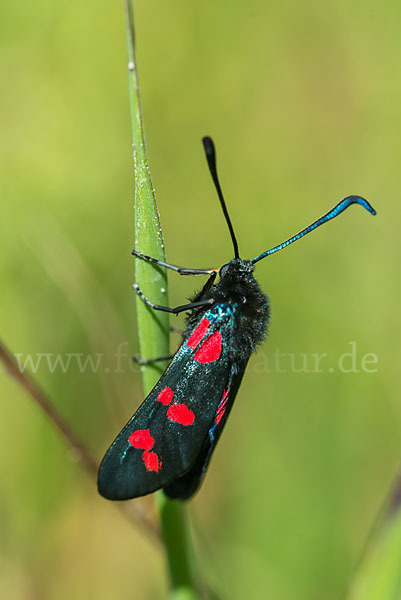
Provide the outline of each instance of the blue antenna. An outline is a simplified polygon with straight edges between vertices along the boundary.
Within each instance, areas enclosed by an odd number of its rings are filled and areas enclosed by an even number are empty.
[[[371,206],[369,202],[363,198],[358,196],[348,196],[341,201],[331,210],[312,224],[287,240],[276,246],[268,250],[251,260],[251,263],[255,264],[262,259],[281,250],[309,233],[321,225],[336,217],[348,208],[351,204],[359,204],[373,215],[377,215],[375,209]]]

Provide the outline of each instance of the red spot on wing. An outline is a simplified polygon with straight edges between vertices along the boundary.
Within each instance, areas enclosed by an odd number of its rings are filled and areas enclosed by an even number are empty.
[[[205,316],[202,320],[192,333],[187,342],[187,345],[193,350],[195,349],[201,340],[204,336],[210,324],[210,322]]]
[[[216,361],[219,357],[221,353],[222,347],[222,340],[220,332],[216,331],[208,338],[203,342],[199,349],[195,354],[194,359],[198,362],[203,364],[206,363],[210,363]]]
[[[162,465],[161,461],[160,461],[158,456],[155,452],[146,450],[142,455],[143,460],[147,471],[153,471],[158,472]]]
[[[155,442],[154,438],[150,434],[149,429],[142,430],[136,430],[129,436],[128,440],[131,446],[138,449],[150,450],[154,446]]]
[[[162,463],[155,451],[151,451],[155,443],[154,438],[150,434],[148,429],[143,430],[136,430],[129,436],[128,440],[131,446],[135,448],[144,450],[142,457],[145,467],[147,471],[154,471],[158,473],[162,465]]]
[[[215,418],[215,424],[218,426],[225,413],[227,402],[229,394],[229,388],[228,390],[224,390],[222,398],[218,406],[218,407]]]
[[[168,405],[172,401],[174,393],[172,389],[168,387],[165,387],[159,394],[157,400],[158,401],[165,405]]]
[[[168,409],[167,414],[168,418],[173,422],[178,423],[182,425],[192,425],[195,419],[194,413],[184,404],[172,404]]]

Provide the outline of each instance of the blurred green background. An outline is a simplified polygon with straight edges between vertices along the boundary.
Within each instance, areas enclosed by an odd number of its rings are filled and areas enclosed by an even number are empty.
[[[347,194],[361,194],[370,200],[379,213],[374,219],[357,207],[292,247],[258,265],[257,277],[273,303],[269,339],[250,363],[233,412],[202,489],[189,508],[200,570],[223,599],[335,600],[343,598],[373,522],[401,458],[401,406],[399,402],[400,199],[401,103],[401,4],[395,0],[276,2],[136,1],[137,52],[149,156],[170,262],[193,267],[218,267],[232,257],[230,241],[207,170],[200,139],[205,133],[215,137],[220,174],[243,257],[251,258],[309,224]],[[132,163],[123,12],[121,2],[3,2],[0,8],[0,60],[1,312],[0,335],[24,361],[28,355],[62,355],[100,356],[100,368],[81,371],[74,356],[67,369],[50,369],[44,356],[35,375],[62,413],[99,459],[118,430],[142,400],[140,376],[128,359],[136,349],[133,257]],[[0,597],[15,599],[163,598],[167,592],[162,553],[98,493],[48,421],[5,374],[1,373],[0,432]],[[179,305],[200,283],[171,274],[170,304]],[[351,349],[355,341],[357,372],[341,372],[337,360]],[[315,354],[327,353],[319,372],[293,372],[291,359],[299,371],[305,354],[309,371]],[[376,373],[363,371],[361,360],[368,352],[377,355]],[[286,355],[276,367],[276,352]],[[121,366],[115,356],[121,343]]]

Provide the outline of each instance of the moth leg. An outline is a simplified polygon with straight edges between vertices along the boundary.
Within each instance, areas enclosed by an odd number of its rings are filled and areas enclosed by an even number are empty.
[[[159,362],[163,362],[169,360],[171,360],[174,356],[174,354],[170,354],[172,355],[168,355],[155,358],[151,359],[142,359],[135,355],[131,357],[133,362],[141,366],[152,364]]]
[[[178,314],[201,306],[205,306],[210,305],[214,303],[214,299],[207,299],[194,302],[179,306],[174,308],[166,307],[155,304],[148,299],[142,292],[137,284],[133,284],[133,288],[145,304],[154,310],[158,310],[174,314]]]
[[[172,270],[182,275],[196,275],[211,274],[216,272],[212,269],[198,269],[184,268],[173,265],[159,260],[142,253],[133,250],[132,253],[135,257],[140,258],[147,261]]]
[[[212,287],[214,283],[214,281],[217,275],[217,272],[213,271],[203,287],[200,295],[202,296],[203,295],[209,292]]]

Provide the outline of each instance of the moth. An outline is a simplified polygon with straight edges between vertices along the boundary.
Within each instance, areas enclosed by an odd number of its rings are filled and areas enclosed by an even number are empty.
[[[265,339],[270,313],[268,298],[262,291],[254,275],[255,265],[261,260],[279,251],[339,215],[353,204],[359,204],[374,216],[376,212],[367,200],[359,196],[348,196],[327,213],[297,234],[250,260],[242,259],[239,254],[238,244],[227,209],[217,174],[215,149],[211,137],[204,137],[203,143],[209,168],[232,240],[235,257],[219,269],[190,269],[178,267],[134,251],[134,256],[185,275],[209,275],[206,283],[189,303],[173,308],[156,305],[146,298],[138,286],[134,285],[136,292],[150,308],[176,314],[188,311],[182,342],[159,381],[113,442],[103,458],[98,475],[98,489],[101,495],[111,500],[124,500],[143,496],[162,488],[168,497],[187,500],[198,490],[232,407],[249,359],[259,344]]]

